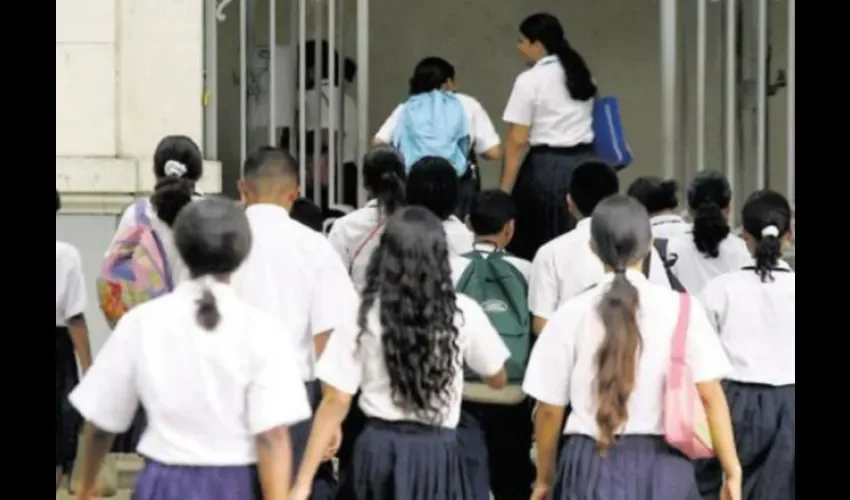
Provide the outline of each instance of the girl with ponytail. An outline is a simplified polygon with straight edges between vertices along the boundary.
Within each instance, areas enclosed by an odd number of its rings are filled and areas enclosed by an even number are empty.
[[[679,311],[680,295],[666,287],[649,282],[641,272],[643,260],[649,255],[652,238],[649,217],[643,206],[631,197],[614,195],[599,203],[591,218],[591,246],[607,272],[601,282],[565,303],[548,321],[532,350],[523,386],[526,393],[539,402],[534,422],[537,447],[537,478],[532,499],[565,500],[579,498],[601,498],[689,500],[696,495],[697,487],[691,461],[665,443],[663,436],[664,388]],[[701,306],[693,301],[687,330],[686,358],[706,410],[716,450],[727,476],[726,491],[735,499],[740,498],[740,474],[726,401],[719,381],[730,369],[729,361]],[[565,435],[556,469],[555,461],[560,434]],[[573,408],[564,425],[565,407],[569,404]]]
[[[505,144],[505,161],[500,184],[500,189],[512,194],[517,208],[516,232],[508,251],[530,261],[541,245],[573,228],[577,221],[563,208],[572,173],[577,165],[594,156],[593,143],[594,139],[592,114],[597,88],[589,67],[579,52],[570,44],[558,19],[550,14],[538,13],[528,17],[520,23],[518,49],[523,59],[530,67],[517,77],[503,115],[508,128]],[[527,148],[528,153],[521,159]]]
[[[671,238],[668,247],[672,270],[686,289],[693,294],[699,293],[709,280],[717,276],[740,268],[750,257],[743,240],[731,232],[728,218],[732,197],[731,185],[725,175],[717,171],[702,171],[694,178],[687,193],[687,203],[693,221],[690,233]]]

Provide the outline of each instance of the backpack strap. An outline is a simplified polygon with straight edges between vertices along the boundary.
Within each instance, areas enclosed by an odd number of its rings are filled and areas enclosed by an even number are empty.
[[[150,226],[152,222],[147,214],[147,199],[137,200],[134,206],[134,211],[136,223],[141,225]]]
[[[348,268],[349,274],[351,274],[354,262],[359,255],[361,254],[365,247],[377,234],[384,226],[386,221],[379,219],[379,221],[361,241],[355,249],[350,260]]]
[[[174,282],[171,274],[171,270],[167,255],[160,237],[152,225],[150,217],[147,214],[147,200],[143,199],[137,201],[134,208],[136,224],[148,227],[158,251],[162,259],[163,273],[163,278],[167,287],[170,291],[174,291]]]

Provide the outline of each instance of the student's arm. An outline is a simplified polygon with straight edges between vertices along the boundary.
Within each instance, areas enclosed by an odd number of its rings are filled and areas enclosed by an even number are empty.
[[[553,260],[550,256],[551,247],[544,245],[538,251],[532,263],[529,284],[529,308],[533,314],[532,321],[532,329],[535,334],[539,334],[546,326],[547,320],[556,310],[559,302],[559,290]]]
[[[507,385],[507,377],[504,366],[506,361],[510,358],[510,352],[486,315],[479,305],[470,299],[464,297],[459,299],[459,303],[463,316],[463,323],[460,327],[463,336],[462,349],[463,358],[467,366],[482,377],[489,387],[496,389],[501,389]]]
[[[555,471],[555,458],[557,454],[557,446],[559,442],[559,437],[562,432],[562,425],[566,406],[551,405],[538,401],[534,424],[534,431],[537,454],[537,473],[536,484],[548,490],[554,481]]]
[[[310,328],[313,334],[313,341],[316,357],[320,357],[324,351],[333,331],[342,324],[346,324],[353,320],[350,313],[358,301],[358,297],[347,271],[335,252],[328,246],[317,255],[316,279],[314,283],[310,305]]]
[[[503,120],[507,123],[508,127],[505,143],[505,156],[500,188],[504,191],[510,193],[514,186],[520,167],[520,158],[527,145],[530,127],[532,123],[533,109],[533,94],[530,81],[528,81],[527,72],[518,76],[515,81],[514,86],[503,115]]]
[[[726,477],[734,479],[740,478],[742,473],[741,465],[737,454],[729,407],[723,390],[719,380],[697,383],[697,389],[705,409],[709,427],[716,454]]]
[[[100,428],[88,420],[84,425],[81,440],[81,448],[83,452],[81,457],[80,470],[81,481],[77,497],[81,500],[87,500],[95,498],[96,480],[101,467],[114,442],[116,435]]]
[[[382,144],[391,144],[393,137],[403,106],[399,104],[393,111],[381,126],[373,138],[372,145],[375,146]]]
[[[476,154],[488,160],[496,161],[502,158],[502,152],[501,141],[493,123],[483,106],[476,100],[474,100],[473,115],[475,134],[473,141]]]
[[[279,426],[259,434],[255,438],[255,445],[257,452],[257,466],[264,499],[273,500],[286,500],[289,494],[292,463],[292,451],[288,426]]]
[[[64,313],[70,333],[71,340],[78,358],[82,372],[86,373],[92,364],[92,357],[87,326],[84,315],[86,304],[85,282],[82,270],[81,256],[77,250],[73,249],[73,256],[66,280],[66,289],[64,293]]]

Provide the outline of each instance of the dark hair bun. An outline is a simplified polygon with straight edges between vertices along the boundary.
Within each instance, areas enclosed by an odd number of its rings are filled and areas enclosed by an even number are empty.
[[[191,202],[194,194],[194,183],[187,178],[173,177],[164,177],[157,182],[153,195],[151,197],[151,203],[158,218],[164,222],[170,227],[173,223],[179,213],[185,206]]]

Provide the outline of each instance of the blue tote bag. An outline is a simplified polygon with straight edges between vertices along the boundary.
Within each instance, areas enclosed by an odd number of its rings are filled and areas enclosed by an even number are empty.
[[[632,153],[626,140],[621,120],[619,101],[616,97],[608,96],[606,97],[599,97],[595,100],[593,112],[593,127],[595,138],[595,150],[598,157],[617,170],[621,170],[629,166],[633,160]]]

